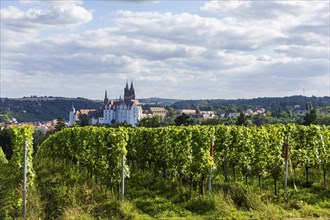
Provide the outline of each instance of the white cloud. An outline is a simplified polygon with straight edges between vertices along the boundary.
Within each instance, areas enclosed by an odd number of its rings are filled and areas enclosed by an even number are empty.
[[[138,97],[158,96],[176,98],[229,98],[283,95],[292,95],[304,88],[314,91],[318,94],[327,94],[326,86],[329,62],[329,13],[324,10],[324,4],[286,1],[257,2],[249,1],[214,1],[207,3],[202,7],[204,11],[211,12],[208,17],[190,13],[158,12],[138,12],[127,10],[117,11],[111,21],[112,26],[106,26],[96,29],[67,33],[58,31],[54,34],[42,35],[44,30],[76,27],[92,20],[92,13],[85,8],[82,1],[62,3],[54,1],[43,7],[24,10],[14,7],[7,7],[0,12],[7,19],[1,27],[2,35],[1,45],[5,54],[1,56],[2,68],[6,80],[4,82],[7,94],[14,93],[15,84],[21,82],[19,89],[26,93],[19,96],[28,95],[22,87],[41,95],[84,96],[90,98],[102,98],[103,91],[111,85],[112,97],[118,97],[122,89],[122,83],[127,79],[133,79],[136,86]],[[49,94],[42,93],[49,84]]]
[[[329,59],[329,47],[320,46],[308,45],[303,46],[299,45],[283,45],[273,49],[276,53],[283,54],[290,57],[303,57],[309,59]]]
[[[315,15],[319,12],[325,12],[327,7],[329,7],[329,2],[325,1],[315,1],[311,2],[305,1],[233,1],[229,0],[217,1],[213,0],[204,4],[201,9],[207,12],[215,13],[223,17],[231,17],[237,19],[245,19],[241,21],[244,22],[247,20],[252,20],[267,21],[277,19],[283,19],[287,17],[292,17],[290,18],[298,17],[303,18],[301,19],[306,20],[311,16]],[[287,20],[289,23],[294,21]]]
[[[21,32],[25,30],[34,29],[60,28],[67,27],[76,27],[92,20],[92,13],[90,12],[80,5],[82,3],[79,1],[47,1],[46,7],[35,8],[31,8],[25,11],[13,6],[1,9],[1,24],[2,28],[17,32]]]
[[[137,13],[130,11],[119,11],[117,16],[119,16],[116,20],[119,29],[126,34],[151,37],[178,43],[199,45],[209,47],[216,49],[237,50],[253,50],[257,49],[270,39],[277,37],[284,37],[280,31],[276,30],[261,28],[257,25],[251,24],[247,25],[230,19],[226,20],[204,17],[187,13],[178,14],[151,12],[145,13],[141,12]]]
[[[31,4],[35,2],[35,0],[19,0],[20,3],[25,4]]]
[[[160,3],[160,0],[116,0],[122,2],[137,3],[145,3],[152,4],[156,4]],[[114,1],[112,0],[105,0],[108,1]]]

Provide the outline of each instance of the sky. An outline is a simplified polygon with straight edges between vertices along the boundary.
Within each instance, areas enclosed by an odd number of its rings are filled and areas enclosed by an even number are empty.
[[[273,1],[254,1],[162,0],[76,0],[41,1],[31,0],[1,0],[1,97],[46,96],[81,97],[100,100],[104,98],[104,90],[108,91],[108,97],[115,99],[122,95],[126,81],[133,81],[137,98],[155,97],[181,99],[229,99],[267,97],[280,97],[296,95],[317,96],[329,96],[330,90],[330,29],[330,0],[296,1],[289,0]]]

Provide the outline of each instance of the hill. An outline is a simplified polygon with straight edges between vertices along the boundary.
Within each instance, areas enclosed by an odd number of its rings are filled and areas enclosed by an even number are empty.
[[[0,122],[6,122],[11,118],[16,118],[18,122],[24,122],[47,121],[52,120],[60,116],[67,120],[73,104],[76,110],[85,109],[99,109],[102,105],[102,101],[91,100],[79,97],[75,98],[55,97],[34,97],[12,98],[4,98],[0,99]],[[296,106],[300,106],[301,109],[304,109],[307,102],[311,102],[314,107],[330,106],[330,97],[318,97],[292,96],[290,97],[269,97],[249,99],[238,99],[234,100],[216,99],[210,100],[206,99],[202,100],[179,100],[153,97],[149,98],[139,99],[144,108],[151,106],[158,106],[171,107],[177,109],[191,108],[205,110],[217,109],[225,111],[232,109],[243,109],[261,107],[271,111],[292,109]]]
[[[11,118],[16,118],[18,122],[24,122],[47,121],[52,120],[61,116],[68,121],[69,113],[73,105],[77,110],[82,109],[99,109],[102,103],[99,101],[95,101],[83,98],[74,98],[52,97],[29,97],[27,98],[23,98],[15,99],[5,98],[1,99],[0,104],[0,114],[5,115]]]
[[[268,97],[248,99],[237,99],[227,100],[223,99],[205,100],[183,100],[176,102],[172,105],[175,108],[180,108],[178,109],[187,108],[197,108],[201,109],[214,108],[220,108],[224,106],[234,105],[239,106],[261,107],[265,108],[269,110],[286,110],[295,106],[298,105],[304,108],[307,102],[311,102],[314,107],[321,107],[330,105],[330,97],[319,97],[311,96],[313,97],[299,96],[291,96],[287,97]]]

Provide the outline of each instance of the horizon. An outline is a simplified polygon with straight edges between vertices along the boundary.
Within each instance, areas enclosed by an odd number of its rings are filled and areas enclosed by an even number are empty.
[[[92,100],[101,98],[105,90],[111,91],[109,97],[119,97],[127,80],[133,80],[137,97],[148,97],[153,96],[184,100],[213,99],[252,99],[256,97],[285,97],[299,95],[322,97],[330,96],[330,1],[216,1],[202,0],[198,1],[130,0],[120,1],[110,0],[88,1],[84,0],[56,1],[17,0],[13,1],[1,1],[1,48],[0,97],[22,97],[26,94],[34,94],[40,96],[85,97]]]
[[[166,99],[179,101],[202,100],[223,100],[227,101],[234,100],[246,100],[259,99],[270,98],[268,99],[277,98],[282,98],[297,97],[314,98],[312,97],[321,98],[330,98],[330,96],[317,96],[311,95],[313,96],[299,95],[291,95],[293,96],[288,96],[266,97],[262,97],[242,98],[215,98],[195,99],[184,99],[176,98],[176,99],[164,97],[148,97],[136,98],[137,100],[146,99]],[[94,101],[101,101],[101,103],[104,99],[104,97],[101,99],[91,99],[84,97],[74,97],[54,96],[39,96],[35,97],[35,95],[29,95],[31,96],[15,97],[0,97],[0,99],[9,99],[13,100],[18,99],[22,99],[27,98],[25,99],[34,98],[55,98],[74,99],[78,99],[80,98],[89,100]],[[109,98],[108,96],[109,100],[119,100],[119,98]]]

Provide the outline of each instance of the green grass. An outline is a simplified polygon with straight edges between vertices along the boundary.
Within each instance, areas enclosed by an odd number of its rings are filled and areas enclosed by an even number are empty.
[[[197,186],[195,185],[191,195],[187,181],[183,186],[177,181],[165,179],[152,173],[136,171],[132,172],[130,178],[126,178],[125,195],[124,201],[119,197],[117,189],[108,190],[95,183],[94,179],[89,176],[85,170],[74,165],[46,158],[33,162],[36,172],[35,187],[30,190],[27,214],[28,219],[157,219],[330,219],[330,194],[329,185],[323,185],[316,182],[308,187],[303,186],[303,181],[297,181],[298,193],[289,185],[286,201],[283,197],[283,189],[278,196],[274,196],[271,184],[265,181],[263,190],[258,189],[257,183],[251,180],[251,186],[247,187],[241,183],[224,183],[214,178],[213,194],[201,196]],[[0,175],[5,180],[3,171]],[[5,186],[0,184],[3,190]],[[4,199],[0,198],[0,203]]]
[[[129,201],[119,199],[117,194],[109,190],[102,189],[93,179],[89,177],[87,173],[76,166],[57,161],[44,158],[35,163],[35,167],[37,175],[37,185],[40,192],[42,201],[44,201],[44,211],[46,219],[114,219],[145,219],[146,217]]]

